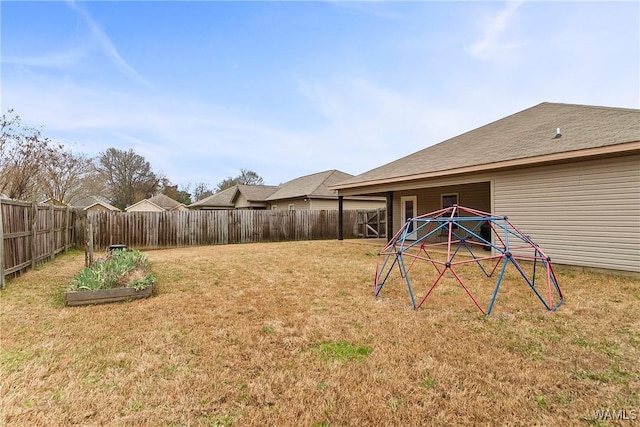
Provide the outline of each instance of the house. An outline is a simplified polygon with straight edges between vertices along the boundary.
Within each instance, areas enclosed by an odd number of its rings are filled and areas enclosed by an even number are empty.
[[[545,250],[554,263],[640,273],[640,110],[632,109],[552,103],[545,102],[465,133],[349,179],[332,187],[342,196],[385,196],[387,200],[387,224],[392,224],[391,237],[406,219],[456,204],[505,216]]]
[[[193,209],[207,210],[216,209],[260,209],[283,210],[338,210],[338,193],[328,187],[354,176],[337,170],[330,170],[297,178],[278,186],[256,185],[236,185],[192,204],[188,208]],[[344,209],[376,209],[385,207],[385,197],[377,197],[356,196],[344,198]]]
[[[83,198],[82,198],[77,201],[72,203],[73,207],[82,209],[86,211],[112,211],[116,212],[121,210],[108,202],[106,198],[99,196],[88,196]]]
[[[293,210],[338,210],[338,192],[328,187],[354,177],[354,176],[338,170],[329,170],[293,179],[283,184],[271,195],[267,199],[272,210],[280,209]],[[372,197],[364,196],[345,197],[343,209],[376,209],[385,207],[385,198],[376,196]]]
[[[279,188],[277,186],[257,185],[236,185],[231,187],[189,205],[189,209],[206,210],[243,209],[254,209],[263,210],[269,208],[267,198]]]
[[[159,194],[148,199],[144,199],[125,208],[125,211],[130,212],[154,212],[173,211],[188,210],[188,208],[183,204],[163,194]]]

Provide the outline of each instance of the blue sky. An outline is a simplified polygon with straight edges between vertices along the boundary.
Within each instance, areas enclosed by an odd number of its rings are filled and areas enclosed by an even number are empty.
[[[43,126],[44,134],[92,157],[108,148],[133,149],[177,185],[205,182],[213,187],[226,177],[238,175],[241,168],[253,170],[272,186],[308,174],[335,168],[355,175],[542,102],[554,102],[640,108],[640,2],[432,2],[254,1],[18,2],[0,1],[1,37],[1,111],[13,108],[30,125]]]

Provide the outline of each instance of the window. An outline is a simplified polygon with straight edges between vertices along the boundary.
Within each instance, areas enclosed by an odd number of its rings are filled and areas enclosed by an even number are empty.
[[[442,208],[445,209],[453,206],[458,204],[458,194],[456,193],[454,194],[444,194],[441,196],[442,202]]]
[[[288,206],[288,210],[290,211],[294,211],[295,209],[295,205],[293,204],[289,204]]]
[[[450,208],[451,207],[458,204],[458,193],[451,193],[449,194],[442,194],[441,197],[442,205],[442,209]],[[459,227],[455,224],[454,223],[452,229],[456,229]],[[459,216],[457,211],[455,216]]]

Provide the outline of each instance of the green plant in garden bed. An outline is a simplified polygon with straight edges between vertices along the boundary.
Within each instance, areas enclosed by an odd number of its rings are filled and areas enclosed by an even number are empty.
[[[139,290],[144,288],[153,283],[155,280],[154,276],[147,272],[148,266],[148,259],[146,255],[138,250],[124,251],[119,250],[113,252],[105,259],[100,261],[96,261],[92,266],[86,267],[76,275],[69,289],[73,291],[86,290],[111,289],[118,287],[129,287]]]

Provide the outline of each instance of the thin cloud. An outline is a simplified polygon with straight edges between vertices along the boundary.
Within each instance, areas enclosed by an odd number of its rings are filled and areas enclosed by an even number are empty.
[[[269,123],[237,114],[222,107],[178,97],[167,99],[150,95],[139,95],[97,87],[90,88],[73,82],[57,86],[48,80],[13,86],[3,92],[3,96],[20,112],[27,111],[31,123],[43,125],[50,137],[65,144],[75,142],[79,151],[91,157],[109,147],[132,149],[150,162],[155,170],[163,171],[174,182],[183,184],[196,181],[218,182],[228,176],[237,174],[241,168],[253,169],[270,183],[280,183],[302,175],[328,169],[327,165],[334,155],[336,147],[329,149],[325,157],[307,154],[317,146],[327,146],[327,140],[321,140],[315,135],[276,127]],[[340,139],[332,138],[328,141],[338,145]],[[301,163],[290,159],[307,159]],[[83,102],[74,102],[80,98]]]
[[[438,138],[447,135],[449,122],[442,114],[441,110],[436,111],[428,105],[429,100],[420,98],[379,85],[366,78],[357,78],[340,79],[332,83],[322,82],[312,83],[299,79],[298,84],[301,95],[305,97],[310,105],[325,119],[330,129],[353,146],[359,145],[368,150],[374,149],[384,151],[394,144],[396,139],[401,139],[407,149],[422,148],[431,143],[438,142]]]
[[[74,0],[69,0],[68,3],[70,7],[80,15],[91,31],[100,49],[123,74],[132,79],[151,88],[151,83],[143,77],[122,58],[115,46],[106,34],[96,23],[88,13],[77,5]]]
[[[507,42],[508,38],[505,34],[511,25],[516,16],[517,11],[523,2],[519,1],[517,2],[507,2],[505,9],[490,18],[483,29],[483,36],[468,48],[468,52],[473,56],[482,59],[499,59],[504,57],[516,48],[521,46],[525,43],[521,43]]]
[[[81,58],[85,56],[86,52],[80,49],[74,49],[72,50],[59,52],[55,52],[38,56],[20,57],[12,57],[2,58],[2,63],[22,66],[26,66],[48,68],[65,69],[77,63]]]

